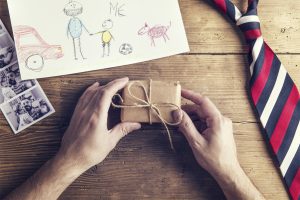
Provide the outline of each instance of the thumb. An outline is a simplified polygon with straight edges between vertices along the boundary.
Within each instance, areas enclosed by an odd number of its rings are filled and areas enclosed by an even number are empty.
[[[203,144],[204,140],[204,139],[200,133],[198,131],[193,122],[186,112],[182,110],[181,111],[177,110],[175,111],[173,111],[173,117],[176,119],[180,119],[182,118],[181,122],[179,125],[179,129],[184,135],[188,141],[190,145],[197,143]]]
[[[128,134],[132,132],[141,128],[141,124],[140,123],[136,123],[124,122],[125,123],[121,123],[117,125],[113,128],[111,132],[112,132],[114,139],[115,137],[117,142]]]

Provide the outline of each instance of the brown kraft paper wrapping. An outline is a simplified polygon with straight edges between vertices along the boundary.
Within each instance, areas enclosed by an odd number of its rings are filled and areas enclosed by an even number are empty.
[[[169,123],[176,123],[172,115],[173,111],[178,109],[181,105],[181,86],[179,82],[169,82],[146,80],[139,81],[130,81],[123,91],[122,96],[123,100],[122,105],[129,105],[133,107],[121,109],[121,122],[129,122],[152,123],[162,123],[162,121],[154,112],[150,107],[143,107],[145,108],[138,107],[134,107],[136,105],[144,105],[144,103],[135,99],[132,95],[140,99],[144,100],[150,104],[155,105],[158,109],[160,113],[160,117]],[[149,98],[149,102],[145,93],[146,91]],[[131,86],[129,89],[129,84]]]

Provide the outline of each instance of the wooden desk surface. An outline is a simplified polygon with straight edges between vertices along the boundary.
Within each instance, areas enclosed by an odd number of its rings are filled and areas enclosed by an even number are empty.
[[[240,162],[246,172],[257,186],[268,199],[288,199],[288,197],[278,171],[274,166],[272,154],[263,138],[258,121],[251,107],[246,90],[247,71],[247,60],[245,43],[236,27],[230,23],[204,0],[180,0],[181,8],[191,49],[191,53],[139,64],[92,72],[40,80],[42,86],[57,112],[53,115],[16,136],[11,131],[2,114],[0,116],[0,198],[33,174],[42,164],[56,153],[59,147],[60,141],[78,98],[85,88],[95,81],[106,82],[119,77],[128,76],[132,79],[144,79],[179,80],[184,87],[203,93],[212,99],[224,114],[232,119],[234,123],[234,130]],[[125,138],[109,156],[104,162],[88,171],[79,178],[62,194],[61,199],[211,199],[224,199],[222,192],[216,183],[207,172],[198,167],[184,138],[176,129],[172,129],[177,153],[173,153],[169,148],[167,139],[162,135],[165,131],[162,126],[144,126],[142,130]],[[259,12],[262,23],[262,30],[266,40],[278,54],[298,86],[300,86],[300,2],[292,0],[281,1],[277,0],[262,0],[259,5]],[[10,30],[10,25],[6,0],[0,0],[0,16]],[[111,120],[116,121],[118,113],[114,112]],[[237,4],[241,8],[245,8],[246,1]]]

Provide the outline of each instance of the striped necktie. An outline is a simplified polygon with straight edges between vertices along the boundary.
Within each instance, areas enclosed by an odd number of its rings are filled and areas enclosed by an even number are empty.
[[[268,45],[264,41],[260,28],[260,21],[257,15],[257,10],[258,0],[248,0],[248,8],[245,14],[242,14],[236,6],[229,0],[211,0],[223,13],[227,14],[232,21],[241,29],[249,46],[249,53],[248,57],[250,66],[250,94],[268,138],[268,139],[275,154],[282,174],[292,199],[296,200],[300,200],[300,95],[296,86],[284,67],[281,63],[278,58]]]

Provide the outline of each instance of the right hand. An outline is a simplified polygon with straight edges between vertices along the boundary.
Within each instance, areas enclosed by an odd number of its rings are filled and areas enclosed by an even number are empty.
[[[239,170],[240,166],[237,157],[236,145],[234,139],[232,125],[232,121],[229,119],[223,116],[213,103],[206,97],[188,90],[182,90],[182,97],[186,98],[194,103],[193,105],[186,105],[182,107],[183,112],[174,112],[174,116],[179,119],[181,114],[182,113],[182,121],[179,127],[180,131],[184,134],[191,148],[198,163],[213,176],[217,179],[221,178],[233,173],[233,170]],[[205,128],[200,132],[196,127],[188,114],[195,114],[199,117],[200,121]]]
[[[108,114],[112,99],[117,92],[125,87],[128,82],[128,78],[124,78],[120,79],[117,79],[105,85],[100,86],[99,83],[95,83],[86,90],[80,99],[75,110],[70,124],[62,140],[61,148],[58,154],[59,159],[61,157],[72,166],[75,168],[79,168],[79,173],[83,172],[89,168],[103,161],[106,157],[114,148],[121,139],[131,132],[141,128],[141,124],[137,123],[121,123],[109,130],[107,126]]]

